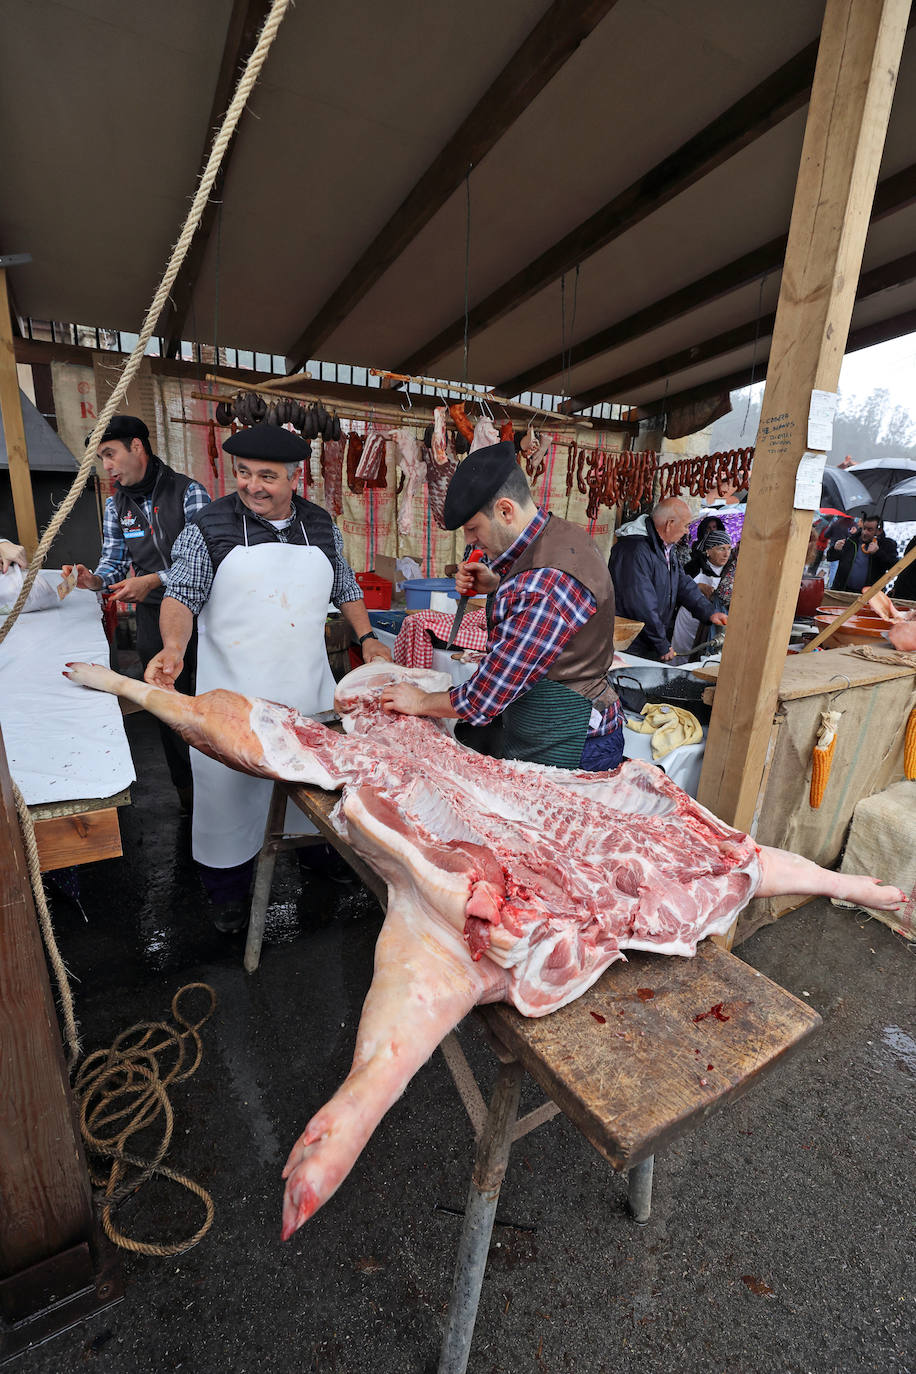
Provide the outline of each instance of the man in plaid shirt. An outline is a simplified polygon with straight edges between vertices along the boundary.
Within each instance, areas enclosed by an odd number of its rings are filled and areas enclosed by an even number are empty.
[[[383,705],[391,712],[453,718],[480,725],[502,715],[506,757],[595,771],[616,767],[622,756],[622,710],[605,678],[613,660],[614,597],[606,564],[594,543],[579,527],[537,508],[510,443],[479,450],[459,466],[446,497],[445,516],[449,529],[463,525],[465,536],[491,557],[490,567],[463,562],[455,581],[460,593],[489,593],[488,615],[490,635],[487,651],[474,676],[462,686],[432,695],[408,684],[395,684],[383,693]]]
[[[144,669],[162,647],[159,626],[159,613],[171,560],[172,546],[185,525],[207,505],[210,498],[202,485],[168,467],[151,449],[148,426],[137,416],[113,415],[96,451],[112,484],[112,494],[106,501],[103,520],[103,542],[100,560],[94,571],[82,564],[63,566],[64,575],[75,566],[79,588],[106,592],[114,598],[135,603],[138,656]],[[168,767],[184,812],[190,811],[192,784],[188,747],[168,726],[159,726]],[[193,651],[176,688],[193,695],[195,658]]]

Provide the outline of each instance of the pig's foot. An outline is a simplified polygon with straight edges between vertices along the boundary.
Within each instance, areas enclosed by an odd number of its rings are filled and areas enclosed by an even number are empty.
[[[154,710],[150,704],[151,694],[170,695],[175,694],[164,694],[164,689],[154,687],[142,681],[127,677],[101,665],[78,662],[67,663],[63,675],[78,685],[124,697],[147,709]]]
[[[324,1204],[346,1177],[378,1123],[446,1035],[479,1002],[494,1000],[505,987],[505,973],[485,957],[475,964],[461,936],[426,913],[409,894],[391,891],[384,925],[377,941],[373,980],[362,1011],[351,1072],[328,1104],[317,1112],[293,1148],[284,1171],[283,1239],[287,1239]]]
[[[782,850],[763,846],[760,850],[761,884],[755,895],[759,897],[794,894],[801,895],[822,895],[837,898],[876,909],[898,910],[907,900],[906,895],[896,887],[883,885],[878,880],[868,876],[844,874],[825,869],[798,855]]]

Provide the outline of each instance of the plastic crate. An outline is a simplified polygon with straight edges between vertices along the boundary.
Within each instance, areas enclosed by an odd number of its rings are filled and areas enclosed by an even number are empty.
[[[392,582],[371,572],[356,573],[356,580],[363,592],[364,601],[367,609],[385,610],[390,609],[393,589]]]

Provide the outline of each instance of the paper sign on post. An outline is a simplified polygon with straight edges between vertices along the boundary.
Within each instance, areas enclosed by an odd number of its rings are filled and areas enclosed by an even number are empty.
[[[795,509],[814,510],[819,508],[820,504],[823,476],[826,460],[826,454],[805,452],[799,463],[796,476],[794,503]]]
[[[811,397],[807,430],[807,446],[811,449],[828,451],[832,448],[833,438],[833,424],[839,398],[837,393],[814,389],[811,393]]]

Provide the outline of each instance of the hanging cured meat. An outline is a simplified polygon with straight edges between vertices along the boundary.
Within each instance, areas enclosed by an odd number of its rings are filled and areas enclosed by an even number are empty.
[[[342,494],[343,443],[339,440],[325,440],[322,445],[321,468],[324,484],[326,507],[333,516],[339,516],[343,512]]]
[[[423,448],[416,434],[407,429],[398,429],[395,434],[399,465],[406,478],[404,490],[399,496],[397,521],[399,532],[404,535],[410,535],[414,496],[419,492],[426,477],[426,467],[423,454]]]
[[[371,427],[366,436],[363,447],[362,454],[356,469],[356,477],[368,483],[376,483],[382,468],[385,463],[387,442],[393,437],[391,431]]]
[[[489,447],[499,442],[499,432],[490,417],[481,417],[474,427],[470,448],[471,453],[483,447]]]
[[[425,450],[428,496],[433,517],[438,528],[445,529],[444,506],[447,489],[458,464],[458,459],[453,446],[447,441],[443,422],[442,443],[440,447],[436,445],[434,431],[432,447]],[[437,460],[437,451],[442,453],[442,461]]]

